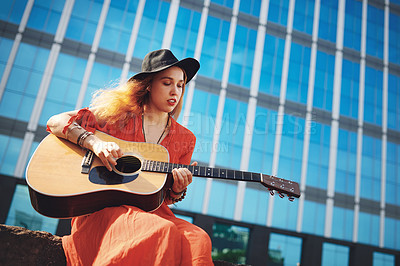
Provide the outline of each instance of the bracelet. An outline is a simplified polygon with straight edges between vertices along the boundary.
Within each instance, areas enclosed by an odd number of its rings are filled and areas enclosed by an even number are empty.
[[[168,199],[169,199],[174,203],[176,203],[181,201],[185,198],[187,189],[185,188],[181,193],[177,194],[171,189],[173,188],[169,188],[168,191],[168,195],[167,193]],[[171,191],[175,194],[177,195],[182,194],[181,197],[177,198],[172,197],[170,194]]]
[[[183,191],[179,192],[175,192],[172,188],[171,186],[170,191],[175,195],[180,195],[185,192],[186,192],[187,189],[185,188]]]
[[[88,131],[83,131],[85,132],[82,132],[79,136],[77,140],[77,144],[82,147],[83,145],[84,140],[89,136],[94,134],[93,133]]]
[[[71,131],[77,128],[79,129],[82,128],[77,122],[73,122],[72,125],[72,127],[69,127],[66,132],[65,137],[66,135],[66,139],[68,139],[68,136],[70,132],[73,132]]]

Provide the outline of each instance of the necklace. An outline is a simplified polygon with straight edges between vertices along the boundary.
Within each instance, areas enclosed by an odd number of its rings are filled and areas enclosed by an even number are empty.
[[[157,142],[158,145],[160,141],[165,133],[169,123],[170,117],[169,113],[168,115],[168,119],[164,129],[162,133]],[[144,128],[144,114],[142,114],[142,130],[145,142],[147,142]]]

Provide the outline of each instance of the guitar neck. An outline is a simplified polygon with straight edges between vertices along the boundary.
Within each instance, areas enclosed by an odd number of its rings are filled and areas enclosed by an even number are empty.
[[[262,182],[262,176],[260,173],[256,173],[240,171],[228,169],[215,168],[202,166],[198,166],[178,164],[148,160],[144,160],[143,163],[142,170],[146,171],[164,173],[172,173],[173,168],[187,168],[194,176],[220,179],[240,181],[245,181]]]

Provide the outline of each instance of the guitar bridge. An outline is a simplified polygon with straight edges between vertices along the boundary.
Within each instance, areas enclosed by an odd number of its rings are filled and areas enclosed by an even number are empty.
[[[81,165],[81,173],[84,174],[88,174],[90,170],[93,160],[94,154],[91,150],[87,150],[87,151],[84,157],[83,158]]]

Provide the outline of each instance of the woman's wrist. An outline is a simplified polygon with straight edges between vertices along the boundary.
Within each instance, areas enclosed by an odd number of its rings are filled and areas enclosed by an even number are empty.
[[[186,188],[182,191],[179,193],[175,192],[172,188],[169,188],[167,191],[167,197],[172,203],[176,203],[181,201],[185,198],[187,190],[187,188]]]

